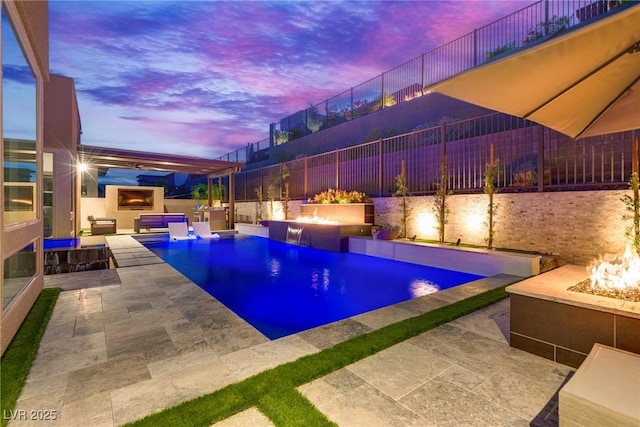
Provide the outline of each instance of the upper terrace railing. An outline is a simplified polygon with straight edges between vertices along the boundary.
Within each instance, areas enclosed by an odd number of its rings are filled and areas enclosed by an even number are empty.
[[[446,164],[448,179],[447,187],[456,193],[482,193],[491,144],[499,164],[495,183],[501,192],[583,189],[626,188],[631,169],[633,131],[584,138],[579,141],[529,121],[498,113],[445,124],[376,141],[236,174],[235,197],[237,201],[257,201],[256,191],[262,188],[263,200],[267,200],[270,186],[275,199],[280,199],[283,167],[290,172],[289,181],[290,199],[306,199],[329,188],[363,191],[371,196],[390,196],[396,191],[395,177],[400,173],[401,161],[405,161],[408,188],[413,195],[433,194],[441,177],[440,166]]]
[[[527,45],[599,16],[629,0],[541,0],[448,43],[423,54],[361,84],[282,119],[278,129],[272,129],[270,137],[246,146],[218,158],[238,162],[262,160],[259,153],[273,144],[278,145],[288,141],[374,112],[425,95],[425,88],[500,56],[508,54]]]

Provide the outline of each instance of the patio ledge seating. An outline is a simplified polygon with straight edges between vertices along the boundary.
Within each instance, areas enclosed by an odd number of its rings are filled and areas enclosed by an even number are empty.
[[[140,214],[139,217],[134,219],[134,231],[139,234],[141,229],[145,229],[148,231],[152,229],[159,229],[168,228],[168,224],[174,222],[188,222],[188,219],[184,213],[152,213],[148,214]]]
[[[596,343],[585,360],[573,376],[559,391],[559,425],[564,426],[636,426],[640,425],[640,355],[626,351]]]

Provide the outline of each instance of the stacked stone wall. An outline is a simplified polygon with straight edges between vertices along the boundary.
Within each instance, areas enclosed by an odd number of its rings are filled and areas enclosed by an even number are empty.
[[[600,255],[623,253],[625,246],[625,227],[630,224],[622,219],[626,208],[621,199],[624,194],[631,194],[623,190],[605,191],[546,192],[542,193],[498,193],[493,197],[498,206],[495,218],[494,247],[536,251],[559,255],[567,262],[586,265]],[[462,195],[454,194],[447,197],[449,213],[445,231],[445,241],[454,242],[460,239],[463,244],[486,245],[488,196],[483,194]],[[414,196],[410,198],[411,214],[408,224],[408,236],[436,240],[438,236],[434,212],[434,196]],[[400,199],[395,197],[373,198],[376,207],[375,220],[376,225],[401,225]],[[239,213],[253,221],[255,210],[255,202],[237,203]],[[291,219],[299,214],[300,200],[289,203]],[[263,206],[263,218],[268,219],[268,207],[266,201]]]

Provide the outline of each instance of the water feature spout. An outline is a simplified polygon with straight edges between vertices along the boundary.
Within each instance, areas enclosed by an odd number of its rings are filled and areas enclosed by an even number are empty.
[[[304,227],[291,224],[289,224],[287,228],[287,232],[286,241],[288,243],[298,244],[299,245],[301,240],[302,234]]]

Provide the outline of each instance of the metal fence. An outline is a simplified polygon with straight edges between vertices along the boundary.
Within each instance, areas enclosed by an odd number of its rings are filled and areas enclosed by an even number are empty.
[[[361,84],[282,119],[279,124],[278,137],[282,137],[284,142],[324,129],[421,96],[426,93],[426,88],[441,81],[501,56],[506,55],[572,27],[597,17],[623,4],[622,0],[541,0],[437,48],[423,54]],[[266,139],[252,144],[218,158],[222,160],[243,161],[260,161],[268,154],[259,152],[278,142],[275,134]]]
[[[395,177],[400,173],[401,161],[405,161],[407,183],[411,194],[433,194],[440,180],[442,163],[446,164],[448,188],[457,193],[483,192],[485,174],[492,144],[495,158],[499,164],[495,184],[501,192],[625,188],[631,172],[632,131],[575,140],[529,121],[498,113],[472,119],[449,123],[322,154],[236,174],[236,201],[257,200],[257,191],[262,188],[263,199],[267,200],[270,185],[274,199],[281,199],[281,182],[289,181],[290,199],[306,199],[329,188],[363,191],[371,196],[389,196],[395,192]],[[283,168],[290,175],[283,180]]]

